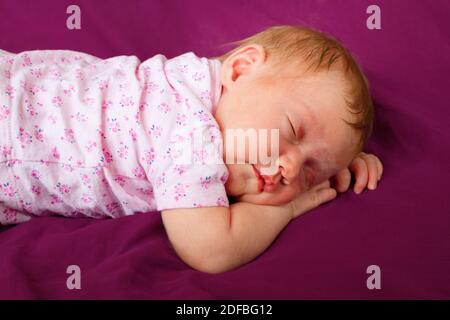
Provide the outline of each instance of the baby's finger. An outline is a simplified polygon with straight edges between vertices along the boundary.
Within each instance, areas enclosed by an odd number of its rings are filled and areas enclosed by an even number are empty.
[[[294,200],[295,201],[293,204],[295,209],[294,212],[294,217],[296,217],[319,206],[324,203],[333,200],[337,195],[336,190],[332,188],[323,188],[316,191],[308,193],[308,197],[300,197]]]
[[[376,164],[378,169],[378,180],[377,178],[378,182],[380,180],[383,173],[383,166],[380,159],[378,157],[374,156],[376,160]]]
[[[337,191],[333,188],[324,188],[326,189],[321,189],[316,192],[314,207],[316,207],[322,204],[332,200],[337,197]]]
[[[361,193],[366,186],[368,181],[368,171],[366,163],[361,157],[356,157],[351,163],[349,167],[351,171],[355,172],[355,176],[356,182],[354,188],[354,192],[358,194]]]
[[[346,168],[338,172],[334,178],[336,183],[335,184],[335,189],[339,192],[343,192],[347,191],[350,186],[351,180],[351,174],[348,168]]]
[[[367,184],[369,189],[373,190],[377,187],[378,175],[378,165],[377,167],[375,156],[374,156],[370,154],[362,154],[361,156],[362,158],[366,163],[367,168],[369,177],[368,178],[368,184]]]
[[[327,181],[324,181],[314,186],[309,190],[314,191],[321,189],[328,188],[330,187],[330,180],[325,180]]]

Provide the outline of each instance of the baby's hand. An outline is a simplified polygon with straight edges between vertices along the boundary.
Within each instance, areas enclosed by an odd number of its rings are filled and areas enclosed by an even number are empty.
[[[334,178],[335,185],[334,186],[337,191],[342,192],[347,191],[350,186],[351,180],[351,172],[355,173],[355,179],[354,192],[357,194],[361,193],[366,187],[371,190],[376,189],[378,182],[381,178],[383,171],[383,167],[379,158],[372,154],[361,152],[352,161],[348,168],[341,170]]]
[[[330,187],[330,180],[327,180],[313,187],[305,192],[301,194],[296,198],[287,204],[291,207],[292,217],[295,218],[302,214],[315,208],[326,202],[333,200],[337,195],[336,189]]]

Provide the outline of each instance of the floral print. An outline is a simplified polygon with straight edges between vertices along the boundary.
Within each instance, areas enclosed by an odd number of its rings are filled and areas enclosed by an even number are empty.
[[[93,218],[118,217],[135,213],[169,209],[215,206],[229,206],[224,186],[228,175],[227,167],[217,159],[222,159],[222,155],[209,152],[194,143],[195,132],[201,132],[213,142],[222,143],[220,130],[213,116],[221,91],[219,78],[220,61],[201,58],[190,52],[171,59],[159,54],[143,62],[134,56],[121,56],[103,60],[87,54],[72,51],[56,50],[32,51],[15,54],[0,50],[0,168],[0,224],[20,223],[41,215],[58,214],[70,217],[88,216]]]

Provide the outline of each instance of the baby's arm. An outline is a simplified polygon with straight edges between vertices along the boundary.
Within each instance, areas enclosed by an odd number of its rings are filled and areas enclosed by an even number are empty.
[[[219,273],[227,271],[249,262],[265,250],[292,219],[336,197],[336,191],[330,187],[329,180],[307,191],[291,202],[280,206],[267,206],[241,202],[233,204],[228,208],[224,207],[215,207],[163,210],[162,217],[168,236],[176,252],[183,261],[195,269],[209,273]]]

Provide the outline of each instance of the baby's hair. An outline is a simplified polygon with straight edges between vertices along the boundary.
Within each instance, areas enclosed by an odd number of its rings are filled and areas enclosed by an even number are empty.
[[[361,151],[372,132],[374,112],[368,82],[361,69],[353,56],[340,42],[330,35],[304,26],[288,26],[274,26],[244,39],[224,44],[237,46],[234,49],[217,58],[222,62],[239,49],[250,44],[259,44],[266,50],[267,58],[272,58],[273,63],[277,66],[286,66],[288,62],[290,70],[297,63],[298,67],[306,65],[306,70],[302,70],[303,74],[309,72],[316,72],[329,70],[333,67],[343,71],[350,87],[344,97],[351,113],[357,118],[354,122],[346,122],[360,133],[360,138],[357,149]]]

